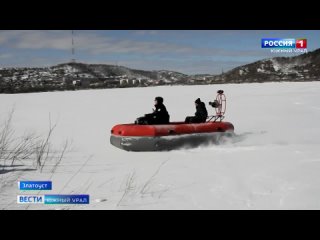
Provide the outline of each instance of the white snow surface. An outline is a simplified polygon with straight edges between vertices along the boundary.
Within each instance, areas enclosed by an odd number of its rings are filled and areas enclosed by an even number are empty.
[[[17,135],[34,130],[39,134],[47,132],[50,112],[51,121],[58,123],[53,136],[54,145],[60,146],[66,138],[72,141],[72,148],[58,166],[55,172],[51,173],[53,163],[49,163],[42,171],[10,171],[0,175],[0,209],[320,209],[320,82],[307,82],[305,83],[263,83],[196,86],[169,86],[141,88],[112,89],[6,95],[0,95],[0,124],[6,117],[8,112],[14,107],[13,126]],[[115,124],[133,122],[135,118],[152,111],[154,97],[163,96],[172,121],[181,120],[195,112],[194,100],[199,97],[206,103],[209,112],[213,114],[213,110],[207,103],[214,100],[218,89],[222,89],[226,92],[228,106],[225,120],[233,123],[238,137],[223,144],[168,152],[128,152],[115,148],[109,143],[110,131]],[[20,194],[90,194],[90,205],[70,205],[16,204],[16,197]],[[20,192],[17,187],[17,180],[53,180],[53,190],[42,192]],[[18,178],[11,184],[4,184],[14,177]],[[128,184],[131,176],[132,182]]]

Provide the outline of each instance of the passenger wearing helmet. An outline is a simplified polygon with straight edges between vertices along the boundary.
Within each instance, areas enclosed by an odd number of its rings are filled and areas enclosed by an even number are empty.
[[[135,123],[138,124],[167,124],[169,123],[169,119],[170,117],[166,108],[164,104],[163,103],[163,98],[161,97],[156,97],[154,101],[154,103],[155,109],[153,109],[153,113],[149,114],[145,114],[145,116],[137,119]]]

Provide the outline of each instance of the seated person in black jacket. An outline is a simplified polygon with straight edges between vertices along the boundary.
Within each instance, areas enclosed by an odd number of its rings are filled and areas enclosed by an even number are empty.
[[[204,102],[201,101],[199,97],[195,102],[196,110],[195,116],[189,117],[191,116],[185,118],[185,123],[202,123],[206,122],[207,116],[208,118],[208,113]]]
[[[137,119],[135,123],[138,124],[167,124],[169,123],[169,119],[170,117],[163,102],[163,98],[161,97],[156,97],[155,100],[155,105],[154,103],[155,108],[152,114],[145,114],[145,116]]]

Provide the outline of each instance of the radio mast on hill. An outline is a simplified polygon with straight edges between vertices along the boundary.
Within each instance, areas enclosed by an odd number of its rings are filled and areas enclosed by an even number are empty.
[[[71,62],[74,63],[75,63],[75,55],[74,40],[74,30],[72,30],[72,57]]]

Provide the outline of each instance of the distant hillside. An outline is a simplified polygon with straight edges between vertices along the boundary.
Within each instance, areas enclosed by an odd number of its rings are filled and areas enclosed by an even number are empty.
[[[320,49],[315,50],[315,51],[304,54],[298,56],[290,57],[277,57],[263,60],[259,61],[246,65],[235,68],[231,70],[220,76],[224,81],[231,82],[254,82],[277,81],[301,81],[320,80]]]
[[[151,71],[132,69],[122,66],[100,64],[72,63],[65,63],[50,67],[38,68],[4,68],[0,69],[0,93],[42,92],[45,91],[68,90],[74,90],[88,88],[111,88],[134,87],[143,87],[165,85],[187,85],[210,84],[233,83],[256,82],[281,81],[320,81],[320,48],[312,52],[292,57],[278,57],[257,61],[253,63],[237,67],[223,74],[217,75],[204,74],[188,75],[178,72],[165,70],[157,71]]]
[[[131,69],[126,67],[120,66],[101,64],[95,64],[73,63],[63,63],[65,64],[60,64],[56,66],[53,66],[52,69],[56,70],[58,69],[65,70],[65,72],[80,74],[85,74],[91,77],[92,78],[100,78],[120,76],[127,76],[131,78],[134,77],[141,77],[145,78],[156,79],[157,77],[157,72],[146,71],[140,70]]]
[[[44,68],[6,68],[0,69],[0,93],[34,92],[39,91],[70,90],[74,90],[82,88],[105,88],[128,87],[144,87],[156,85],[175,84],[185,84],[188,80],[188,75],[177,72],[164,70],[158,71],[150,71],[131,69],[126,67],[120,66],[101,64],[96,64],[72,63],[65,63],[50,67]]]

